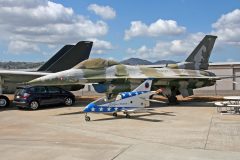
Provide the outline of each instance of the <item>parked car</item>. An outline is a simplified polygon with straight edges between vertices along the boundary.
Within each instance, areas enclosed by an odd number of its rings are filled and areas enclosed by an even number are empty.
[[[17,87],[15,94],[13,103],[18,107],[21,108],[29,108],[33,110],[35,110],[39,108],[40,106],[56,104],[64,104],[68,106],[70,106],[74,104],[75,100],[75,96],[70,92],[58,87],[52,86],[20,86],[22,87]]]

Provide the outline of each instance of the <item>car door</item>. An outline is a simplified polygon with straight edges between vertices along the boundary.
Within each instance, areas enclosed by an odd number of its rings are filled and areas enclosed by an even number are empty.
[[[48,91],[48,92],[51,98],[50,97],[51,101],[51,104],[57,104],[62,102],[61,97],[62,99],[61,94],[61,92],[59,88],[53,86],[49,86],[47,87]]]
[[[35,96],[38,101],[39,101],[40,105],[45,105],[49,104],[50,100],[50,97],[47,91],[46,87],[42,86],[36,86],[31,89],[32,90],[33,90]]]

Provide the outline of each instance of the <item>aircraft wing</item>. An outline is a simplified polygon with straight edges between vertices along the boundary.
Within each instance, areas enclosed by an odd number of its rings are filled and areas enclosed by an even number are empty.
[[[17,83],[21,83],[26,82],[35,78],[36,78],[47,75],[50,73],[36,72],[20,71],[3,70],[0,70],[0,77],[2,82],[7,83],[5,82]]]
[[[44,76],[49,74],[51,73],[39,72],[35,72],[25,71],[21,71],[13,70],[15,71],[7,70],[0,70],[0,76],[16,75],[20,75],[27,76],[31,75],[36,76]]]
[[[219,76],[220,79],[224,79],[235,78],[239,78],[240,76]]]
[[[160,101],[152,99],[144,99],[147,101],[159,103],[166,103],[164,101]]]
[[[92,83],[96,83],[108,81],[117,80],[138,80],[136,81],[141,80],[149,79],[156,80],[171,80],[188,79],[198,79],[215,80],[219,80],[222,78],[220,77],[201,76],[187,76],[184,75],[180,76],[172,76],[156,77],[129,77],[125,76],[119,77],[107,77],[109,78],[104,77],[100,78],[102,77],[96,77],[84,78],[85,81],[88,81]]]
[[[129,113],[145,113],[153,110],[154,109],[146,108],[136,108],[136,109],[122,110],[122,111],[124,114]]]

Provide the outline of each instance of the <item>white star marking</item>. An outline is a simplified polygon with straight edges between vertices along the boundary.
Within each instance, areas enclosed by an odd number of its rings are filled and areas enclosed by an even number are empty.
[[[103,107],[101,107],[100,109],[101,113],[103,111]]]
[[[110,111],[111,109],[112,108],[108,107],[107,110]]]
[[[114,108],[116,112],[118,109],[117,107]]]
[[[129,96],[131,96],[131,93],[129,93]]]
[[[94,106],[91,110],[92,111],[94,112],[95,110]]]

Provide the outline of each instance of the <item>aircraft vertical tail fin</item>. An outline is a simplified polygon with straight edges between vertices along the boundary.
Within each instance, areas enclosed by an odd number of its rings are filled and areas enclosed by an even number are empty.
[[[185,65],[184,69],[202,70],[207,70],[208,68],[209,62],[209,58],[214,45],[215,41],[217,37],[217,36],[210,35],[206,35],[199,44],[193,51],[185,61],[189,63],[185,63]]]
[[[48,68],[50,66],[57,60],[62,56],[74,46],[75,45],[66,45],[63,47],[53,56],[39,68],[38,71],[46,71]]]
[[[50,59],[41,67],[37,70],[39,71],[50,72],[57,72],[69,69],[73,67],[79,63],[89,58],[90,53],[92,48],[93,42],[89,41],[81,41],[74,45],[67,45],[65,46],[60,50]]]
[[[151,91],[152,81],[153,80],[145,80],[142,84],[132,91],[138,92],[141,91],[139,92],[144,91]]]
[[[184,62],[173,64],[167,64],[168,69],[169,68],[176,69],[183,69],[200,70],[207,70],[209,65],[209,58],[215,42],[217,36],[210,35],[206,35],[198,45],[192,52]]]

